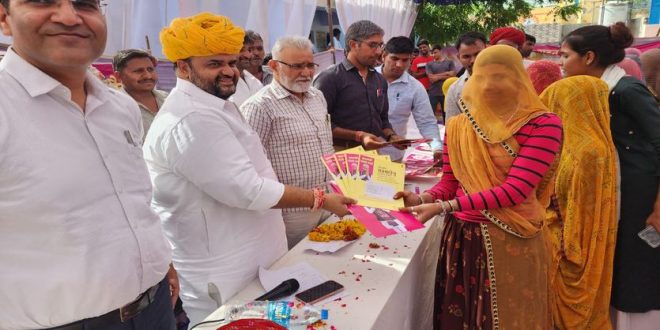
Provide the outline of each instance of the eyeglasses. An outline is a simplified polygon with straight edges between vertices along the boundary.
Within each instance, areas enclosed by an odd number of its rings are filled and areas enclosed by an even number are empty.
[[[106,5],[100,0],[69,0],[74,8],[77,12],[101,12]],[[62,0],[24,0],[25,3],[31,4],[35,6],[47,8],[52,7],[56,5],[61,5]]]
[[[384,47],[384,43],[382,42],[370,42],[365,44],[372,49],[382,49]],[[361,42],[359,43],[363,43],[365,42]]]
[[[285,65],[292,69],[297,70],[302,70],[305,68],[312,70],[316,70],[319,66],[319,64],[313,63],[300,63],[290,64],[283,61],[277,60],[273,60],[277,62]]]

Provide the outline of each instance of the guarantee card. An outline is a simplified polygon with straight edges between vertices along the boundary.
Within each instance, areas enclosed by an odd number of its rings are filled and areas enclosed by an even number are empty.
[[[638,233],[638,236],[642,239],[653,248],[656,248],[660,246],[660,233],[657,232],[654,227],[653,227],[649,225],[643,230]]]

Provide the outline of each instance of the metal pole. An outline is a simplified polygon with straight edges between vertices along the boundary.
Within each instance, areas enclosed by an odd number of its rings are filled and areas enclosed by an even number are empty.
[[[333,21],[331,4],[331,0],[327,0],[326,4],[326,8],[328,16],[328,27],[330,38],[330,43],[332,51],[332,56],[333,64],[336,64],[335,50],[333,31]]]
[[[152,52],[149,39],[148,35],[145,35],[146,47],[147,52],[150,54],[152,53]]]

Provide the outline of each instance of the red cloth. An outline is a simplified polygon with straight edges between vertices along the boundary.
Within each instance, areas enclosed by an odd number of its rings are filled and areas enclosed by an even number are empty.
[[[528,74],[536,91],[539,95],[550,85],[558,80],[562,79],[561,69],[558,64],[548,60],[540,60],[532,63],[527,69]]]
[[[112,68],[112,63],[93,63],[92,66],[93,66],[98,70],[106,77],[108,77],[114,73],[113,66]]]
[[[426,63],[430,62],[434,60],[433,56],[424,57],[420,55],[420,56],[416,57],[412,62],[411,71],[414,72],[426,72],[426,66],[425,68]],[[417,79],[424,85],[424,87],[428,90],[430,86],[430,82],[429,77],[425,76]]]
[[[490,45],[496,45],[498,41],[503,40],[507,40],[511,41],[515,43],[520,47],[522,47],[526,39],[524,32],[512,27],[500,27],[493,31],[490,36]]]
[[[617,64],[620,67],[625,71],[628,76],[631,76],[636,78],[641,81],[643,81],[642,74],[642,73],[638,64],[633,59],[629,58],[624,58],[622,61]]]

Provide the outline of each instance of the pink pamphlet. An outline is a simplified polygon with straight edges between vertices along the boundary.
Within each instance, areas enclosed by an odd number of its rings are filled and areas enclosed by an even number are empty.
[[[411,214],[397,211],[366,207],[355,205],[349,205],[349,210],[357,220],[361,222],[374,237],[383,237],[400,233],[413,231],[424,227],[424,225],[420,222]],[[329,184],[333,190],[338,193],[342,193],[341,189],[335,184]]]

